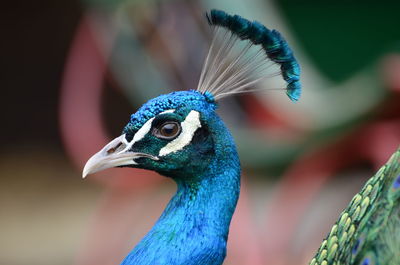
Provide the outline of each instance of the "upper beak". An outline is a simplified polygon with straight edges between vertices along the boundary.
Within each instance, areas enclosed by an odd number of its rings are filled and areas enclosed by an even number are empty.
[[[149,154],[133,152],[128,150],[132,147],[133,141],[129,144],[126,140],[125,135],[121,135],[113,140],[104,147],[97,153],[89,159],[84,167],[82,177],[83,178],[90,174],[109,168],[120,166],[133,165],[138,164],[133,160],[140,157],[146,157],[154,160],[158,160],[158,158]]]

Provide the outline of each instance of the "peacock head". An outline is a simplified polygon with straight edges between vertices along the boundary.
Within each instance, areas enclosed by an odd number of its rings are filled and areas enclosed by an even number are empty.
[[[281,35],[275,30],[270,30],[256,21],[252,22],[237,15],[232,16],[222,11],[212,10],[207,16],[210,25],[214,27],[214,36],[200,76],[197,90],[175,92],[152,99],[144,105],[134,114],[120,136],[109,143],[88,161],[83,172],[83,176],[111,167],[135,167],[153,170],[170,177],[193,176],[195,177],[207,167],[212,167],[211,159],[222,161],[235,161],[230,157],[225,156],[230,153],[236,155],[236,151],[230,134],[215,112],[217,100],[235,94],[248,92],[253,86],[272,74],[266,70],[271,66],[279,66],[278,72],[286,83],[284,90],[291,100],[297,101],[301,95],[300,74],[300,69],[291,49]],[[245,45],[240,45],[234,49],[238,42],[245,42]]]
[[[218,135],[226,130],[215,112],[217,106],[212,94],[195,91],[179,91],[157,97],[149,101],[131,116],[130,120],[123,130],[122,135],[114,139],[88,161],[83,172],[83,176],[105,169],[113,167],[133,167],[153,170],[163,175],[175,178],[191,176],[196,177],[196,172],[203,172],[215,154],[215,147],[219,138],[212,133],[218,131]]]

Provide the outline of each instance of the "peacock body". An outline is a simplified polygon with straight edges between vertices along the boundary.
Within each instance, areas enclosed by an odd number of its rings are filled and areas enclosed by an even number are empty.
[[[271,66],[279,66],[279,73],[287,84],[284,89],[291,100],[298,101],[301,92],[300,79],[300,68],[287,43],[277,31],[268,29],[256,21],[251,22],[237,15],[231,16],[222,11],[212,10],[207,16],[209,22],[214,28],[214,35],[196,90],[174,92],[151,99],[132,115],[121,136],[114,139],[88,161],[83,171],[83,176],[111,167],[132,167],[152,170],[172,179],[177,183],[177,191],[156,223],[150,231],[127,256],[123,261],[122,265],[173,264],[193,264],[213,265],[222,264],[225,257],[230,222],[236,206],[240,190],[240,163],[232,136],[216,112],[218,100],[233,94],[248,92],[250,87],[272,75],[268,71]],[[399,151],[391,161],[368,182],[366,186],[353,200],[320,248],[311,264],[359,264],[360,255],[369,255],[381,246],[373,243],[379,240],[388,242],[385,236],[400,231],[394,224],[398,224],[399,213],[396,190],[400,184],[399,177],[391,184],[399,170]],[[399,246],[398,237],[392,240],[392,246]],[[393,248],[386,248],[387,256],[391,255]],[[400,263],[375,263],[379,264],[400,264]],[[371,256],[370,260],[377,260]]]

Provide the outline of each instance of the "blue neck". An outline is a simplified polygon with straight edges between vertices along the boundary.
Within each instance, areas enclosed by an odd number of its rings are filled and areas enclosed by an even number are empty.
[[[212,161],[207,170],[195,177],[191,176],[190,181],[184,178],[175,179],[178,186],[177,192],[171,200],[153,228],[131,252],[122,263],[122,265],[145,264],[196,264],[213,265],[222,264],[226,254],[226,246],[230,222],[238,199],[240,187],[240,168],[238,156],[231,136],[227,133],[219,140],[220,144]]]

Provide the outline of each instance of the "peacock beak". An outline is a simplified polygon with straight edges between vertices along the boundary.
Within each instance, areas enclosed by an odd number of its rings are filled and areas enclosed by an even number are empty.
[[[151,158],[149,159],[158,160],[158,158],[154,156],[144,153],[133,152],[130,150],[133,144],[128,142],[125,137],[125,135],[121,135],[113,140],[104,147],[97,153],[90,158],[85,165],[83,170],[82,177],[83,178],[90,174],[109,168],[121,166],[136,165],[135,159],[142,157]]]

